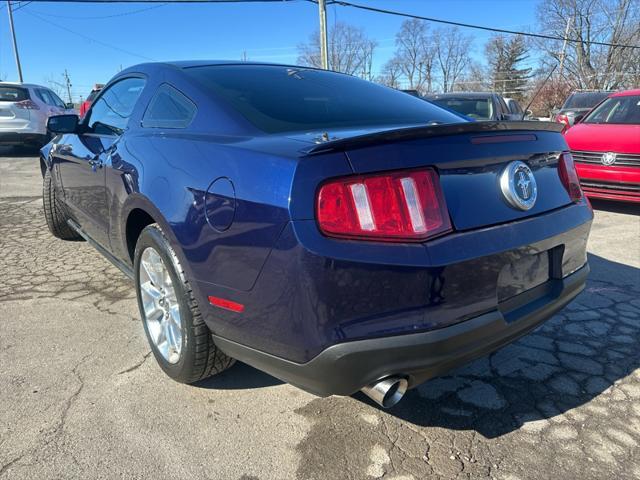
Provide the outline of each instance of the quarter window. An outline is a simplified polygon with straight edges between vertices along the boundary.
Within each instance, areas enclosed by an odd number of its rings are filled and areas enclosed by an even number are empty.
[[[89,113],[88,124],[89,132],[102,135],[119,135],[123,133],[126,128],[131,115],[138,99],[145,85],[145,80],[140,78],[129,78],[121,80],[107,88],[93,104]]]
[[[167,84],[162,84],[150,102],[142,120],[142,127],[169,128],[186,128],[192,121],[195,116],[197,110],[195,104],[179,91],[173,87]]]

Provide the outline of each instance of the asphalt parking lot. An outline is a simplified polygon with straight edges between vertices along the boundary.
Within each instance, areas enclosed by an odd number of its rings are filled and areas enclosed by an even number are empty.
[[[532,334],[492,355],[415,389],[393,410],[382,411],[363,398],[315,397],[240,363],[220,376],[193,387],[172,382],[149,355],[131,283],[85,242],[64,242],[49,235],[42,213],[40,170],[32,153],[17,157],[10,151],[1,151],[0,162],[0,478],[202,478],[243,480],[290,479],[419,479],[423,478],[568,479],[640,479],[640,208],[598,202],[588,251],[592,270],[588,288],[571,305]]]

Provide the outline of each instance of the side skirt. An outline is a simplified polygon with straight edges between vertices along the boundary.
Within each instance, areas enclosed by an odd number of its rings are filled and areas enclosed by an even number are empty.
[[[67,222],[71,228],[81,236],[100,253],[123,273],[131,280],[134,280],[133,270],[132,268],[112,255],[109,251],[97,242],[86,233],[82,229],[77,223],[68,218]]]

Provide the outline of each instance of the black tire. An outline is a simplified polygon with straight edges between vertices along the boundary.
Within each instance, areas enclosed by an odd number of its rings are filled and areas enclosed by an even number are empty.
[[[43,199],[44,213],[47,225],[51,233],[57,238],[65,240],[82,240],[82,237],[69,226],[67,222],[68,218],[63,206],[56,196],[56,192],[52,180],[50,171],[47,167],[45,170],[43,181]]]
[[[134,277],[138,304],[147,339],[156,360],[165,373],[174,380],[183,383],[193,383],[219,373],[231,367],[235,360],[225,354],[215,345],[210,330],[204,322],[192,290],[178,259],[169,242],[157,224],[153,224],[144,228],[137,241],[134,256]],[[150,335],[145,316],[141,295],[140,279],[141,257],[144,250],[151,246],[160,256],[171,278],[171,282],[175,289],[180,311],[182,339],[182,345],[179,360],[175,363],[169,363],[163,356],[156,346]]]

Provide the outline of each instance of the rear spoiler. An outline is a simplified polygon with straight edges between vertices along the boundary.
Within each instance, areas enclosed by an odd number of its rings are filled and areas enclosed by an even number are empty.
[[[383,143],[471,133],[485,133],[527,131],[545,131],[561,133],[565,125],[554,122],[524,121],[500,122],[489,121],[485,122],[473,122],[401,128],[379,131],[368,134],[327,141],[302,150],[303,156],[307,156],[375,145]]]

